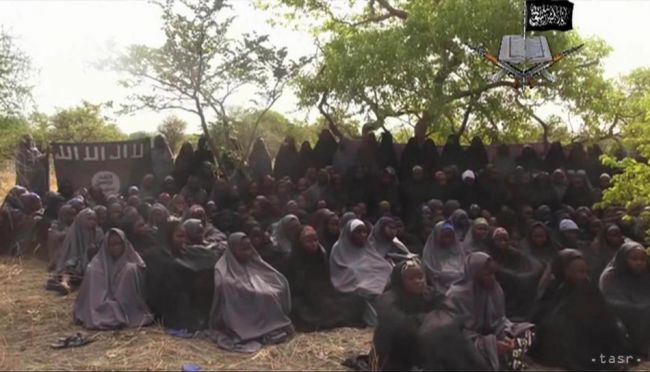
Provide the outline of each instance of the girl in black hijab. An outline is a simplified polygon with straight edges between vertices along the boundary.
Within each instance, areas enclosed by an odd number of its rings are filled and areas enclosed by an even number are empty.
[[[320,331],[337,327],[364,327],[363,316],[365,309],[365,300],[361,297],[350,293],[346,294],[338,292],[333,286],[330,279],[328,255],[324,248],[319,244],[317,232],[313,227],[308,225],[302,227],[298,236],[294,239],[290,256],[284,273],[290,285],[292,306],[291,313],[291,319],[297,331],[305,332]]]
[[[455,135],[449,135],[446,143],[443,148],[441,155],[441,165],[443,168],[448,166],[455,165],[461,169],[465,169],[465,155],[464,151],[459,142],[459,138]]]
[[[648,256],[642,245],[631,241],[626,243],[621,247],[600,277],[599,287],[609,305],[625,324],[633,347],[635,352],[647,358],[650,344],[650,274],[648,270]]]
[[[467,168],[476,172],[477,172],[485,168],[488,163],[488,154],[486,149],[481,138],[477,136],[472,139],[472,140],[470,145],[465,152],[466,157],[467,161]]]
[[[455,314],[443,293],[439,293],[427,285],[423,265],[417,258],[403,261],[393,269],[389,285],[386,290],[377,300],[378,325],[375,330],[373,338],[373,346],[378,359],[378,370],[384,371],[395,370],[411,370],[415,368],[439,368],[453,370],[473,369],[483,367],[477,355],[472,353],[468,342],[463,335],[461,325],[454,318]]]
[[[294,181],[301,177],[298,167],[299,159],[299,155],[296,146],[295,140],[293,136],[286,136],[277,153],[274,166],[273,174],[276,179],[280,179],[284,177],[289,177]]]
[[[190,174],[191,169],[193,162],[194,154],[192,146],[190,142],[184,142],[175,160],[174,165],[173,173],[172,174],[176,183],[177,189],[180,189],[184,187]]]
[[[327,129],[323,129],[319,135],[319,138],[313,150],[313,166],[318,169],[323,168],[332,164],[334,154],[337,150],[338,145],[332,133]],[[303,148],[301,148],[301,160],[303,153],[303,149],[306,143],[303,143]],[[304,177],[304,172],[300,175]],[[309,149],[311,153],[311,145]]]
[[[584,148],[581,143],[575,143],[571,146],[567,161],[567,168],[572,169],[584,169],[587,165],[587,155]]]
[[[589,284],[588,267],[583,255],[578,250],[564,249],[557,256],[552,265],[554,279],[543,293],[533,317],[537,332],[537,339],[533,346],[532,353],[535,360],[543,365],[571,370],[616,370],[626,366],[603,362],[602,357],[629,355],[624,337],[624,330],[618,326],[616,318],[607,305],[604,298],[595,286]]]
[[[215,165],[215,156],[210,149],[205,135],[201,135],[198,139],[197,148],[194,153],[191,166],[190,173],[196,175],[200,174],[202,167],[204,162],[209,162]]]
[[[299,178],[305,176],[309,168],[313,167],[315,155],[315,153],[308,141],[304,141],[300,148],[299,156],[298,167],[297,171],[299,175]]]
[[[384,169],[387,167],[391,167],[395,169],[399,166],[393,142],[393,137],[391,133],[385,130],[381,135],[381,141],[377,150],[376,156],[377,164],[380,169]]]
[[[525,146],[522,150],[521,154],[516,158],[516,164],[522,166],[526,170],[530,171],[541,170],[542,168],[542,162],[537,153],[533,148],[529,146]]]
[[[561,143],[558,141],[556,141],[551,144],[549,149],[544,160],[544,169],[548,172],[552,172],[558,169],[566,167],[566,159],[564,154],[564,150]]]
[[[265,177],[272,173],[272,160],[263,138],[258,137],[254,143],[248,158],[248,162],[249,170],[253,180],[260,182]]]

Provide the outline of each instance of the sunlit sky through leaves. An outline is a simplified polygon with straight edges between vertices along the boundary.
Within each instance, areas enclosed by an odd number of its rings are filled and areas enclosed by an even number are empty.
[[[0,4],[0,23],[8,32],[16,37],[16,42],[24,52],[31,57],[36,71],[33,79],[35,102],[39,111],[52,115],[57,109],[76,105],[85,100],[95,103],[110,101],[121,103],[128,92],[117,84],[119,77],[116,73],[97,68],[97,63],[130,44],[138,43],[155,46],[163,41],[159,8],[143,0],[40,0],[2,0]],[[603,62],[607,77],[623,74],[639,66],[650,66],[650,0],[574,0],[574,27],[585,36],[594,35],[602,38],[613,47],[613,53]],[[252,31],[269,34],[276,45],[289,47],[291,57],[314,55],[316,48],[310,35],[266,24],[267,14],[254,8],[252,0],[231,1],[238,16],[232,33]],[[168,113],[140,112],[130,116],[111,116],[124,132],[153,131]],[[294,93],[288,90],[273,108],[291,118],[301,120],[318,116],[316,110],[297,110]],[[189,114],[180,114],[188,120],[193,131],[199,131],[198,120]],[[248,98],[245,92],[230,102],[235,105],[246,105]]]

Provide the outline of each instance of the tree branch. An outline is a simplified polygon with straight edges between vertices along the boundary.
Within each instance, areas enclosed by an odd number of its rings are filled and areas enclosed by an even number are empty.
[[[408,17],[408,13],[406,11],[399,9],[394,8],[393,6],[389,4],[387,0],[374,0],[391,15],[404,20]]]
[[[460,138],[464,133],[467,127],[469,117],[474,106],[477,100],[477,96],[471,96],[464,114],[462,123],[457,133],[457,137]]]
[[[446,97],[447,102],[453,101],[457,99],[480,94],[489,90],[500,87],[515,87],[515,83],[508,81],[500,81],[481,86],[475,89],[471,89],[466,91],[462,91]]]

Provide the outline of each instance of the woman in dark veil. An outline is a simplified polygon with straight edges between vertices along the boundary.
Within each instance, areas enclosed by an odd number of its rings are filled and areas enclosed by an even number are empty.
[[[438,157],[438,151],[434,142],[430,139],[426,137],[427,124],[422,118],[415,126],[414,137],[410,138],[403,150],[399,168],[399,177],[402,182],[406,182],[410,178],[413,167],[420,165],[428,174],[438,169],[439,162]]]
[[[465,152],[466,156],[467,164],[467,168],[476,172],[477,172],[485,168],[489,161],[487,151],[481,138],[476,135],[472,140],[470,145]]]
[[[188,142],[184,142],[175,160],[172,174],[176,183],[178,190],[184,187],[190,174],[194,156],[192,145]]]
[[[477,354],[472,352],[471,346],[463,335],[462,325],[454,319],[456,315],[448,303],[444,294],[436,291],[427,285],[422,263],[416,257],[402,262],[393,269],[390,282],[385,291],[377,300],[377,309],[379,322],[373,337],[373,347],[378,359],[378,371],[399,370],[411,370],[421,368],[428,370],[472,370],[485,368]]]
[[[460,169],[465,169],[465,156],[464,151],[459,142],[458,136],[454,135],[449,135],[446,143],[443,148],[441,155],[441,165],[443,168],[447,166],[455,165]]]
[[[328,254],[323,247],[319,244],[317,232],[313,227],[308,225],[302,227],[298,235],[293,242],[290,256],[284,273],[290,285],[292,306],[291,313],[291,319],[297,331],[305,332],[318,331],[339,327],[364,327],[363,316],[365,309],[365,300],[360,295],[340,293],[334,288],[330,279]]]
[[[642,245],[631,241],[626,243],[621,247],[600,277],[599,287],[609,305],[625,324],[635,352],[647,359],[650,342],[650,275],[648,271],[648,256]]]
[[[334,137],[331,132],[327,129],[323,129],[319,134],[319,138],[313,150],[313,166],[318,169],[323,168],[327,166],[332,165],[333,156],[336,151],[338,146],[336,141]],[[304,172],[300,175],[304,177]],[[302,147],[301,149],[301,156],[302,154]],[[303,145],[304,148],[304,142]]]
[[[272,174],[272,160],[263,138],[258,137],[254,143],[248,158],[248,164],[251,176],[255,181],[259,182],[266,176]]]
[[[567,168],[576,170],[580,169],[584,169],[587,165],[587,155],[583,146],[581,143],[575,143],[571,146],[567,160]]]
[[[308,141],[304,141],[300,147],[297,173],[299,174],[299,178],[303,177],[307,174],[307,169],[313,167],[314,163],[315,153],[312,149],[310,144]]]
[[[543,168],[541,159],[535,150],[531,147],[527,145],[523,148],[521,153],[516,160],[516,164],[521,166],[528,171],[532,171],[539,170]]]
[[[583,255],[575,249],[564,249],[558,255],[552,265],[554,279],[542,294],[532,319],[536,325],[537,339],[533,346],[532,355],[536,361],[547,366],[573,370],[617,370],[626,365],[602,363],[601,355],[610,356],[630,355],[624,338],[625,332],[618,324],[613,312],[609,309],[602,295],[594,285],[589,284],[588,267]]]
[[[204,162],[209,162],[215,165],[215,156],[211,150],[210,150],[206,135],[201,135],[198,139],[197,143],[197,147],[194,153],[190,170],[190,174],[198,175],[201,171]]]
[[[544,265],[536,260],[533,259],[518,249],[511,246],[509,233],[503,228],[499,227],[491,234],[491,238],[488,244],[488,252],[499,267],[496,273],[496,277],[504,291],[506,303],[506,313],[509,318],[516,321],[528,321],[537,297],[537,288],[541,277],[544,271]]]
[[[295,140],[293,136],[286,136],[277,153],[274,166],[273,174],[276,179],[280,179],[284,177],[289,177],[294,181],[301,177],[298,166],[299,162],[299,154],[297,150]]]
[[[551,144],[549,149],[544,159],[544,169],[548,172],[552,172],[558,169],[567,167],[566,160],[561,142],[556,141]]]
[[[392,134],[388,131],[384,131],[381,135],[381,140],[376,154],[377,164],[380,169],[384,169],[389,166],[395,169],[399,166],[395,151]]]

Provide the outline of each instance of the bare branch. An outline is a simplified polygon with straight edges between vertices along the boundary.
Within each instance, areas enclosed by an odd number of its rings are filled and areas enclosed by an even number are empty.
[[[406,11],[399,9],[394,8],[393,6],[388,3],[388,0],[375,0],[376,2],[390,14],[396,17],[404,20],[408,17],[408,13]]]

